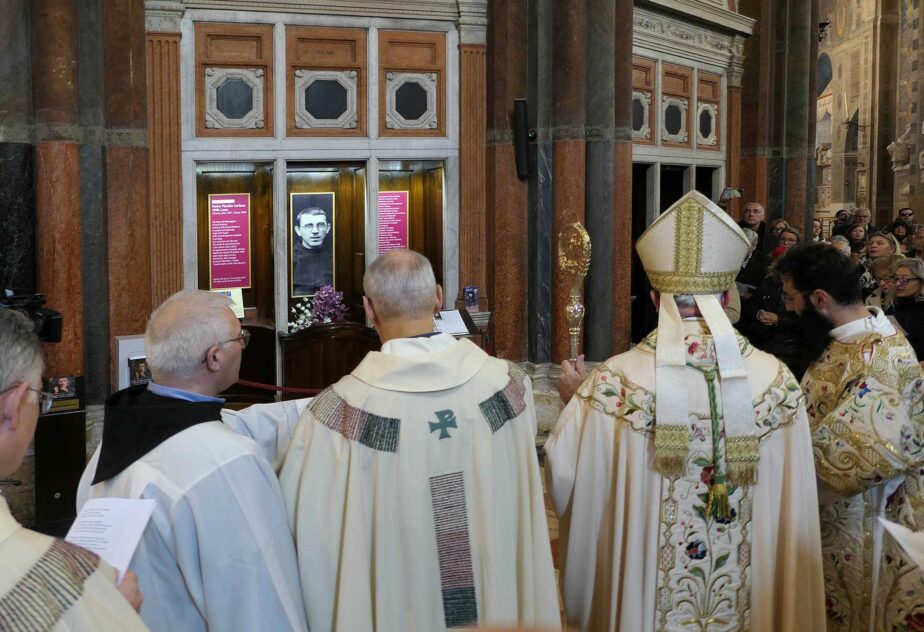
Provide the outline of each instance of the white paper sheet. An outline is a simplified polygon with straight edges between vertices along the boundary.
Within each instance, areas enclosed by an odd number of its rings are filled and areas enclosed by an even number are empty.
[[[915,532],[903,526],[880,517],[880,521],[887,530],[906,552],[914,563],[920,567],[924,567],[924,532]]]
[[[440,318],[434,318],[436,331],[453,335],[467,335],[469,331],[463,320],[459,310],[439,311]]]
[[[65,539],[67,541],[96,553],[118,571],[118,582],[122,578],[129,565],[147,524],[157,504],[155,500],[110,498],[98,498],[87,501],[76,518]]]

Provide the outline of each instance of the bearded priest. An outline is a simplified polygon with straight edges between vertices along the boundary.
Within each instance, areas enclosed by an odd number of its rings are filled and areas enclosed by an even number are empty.
[[[750,244],[736,223],[703,195],[691,191],[657,219],[638,240],[636,248],[654,290],[650,295],[659,313],[658,328],[634,348],[599,365],[579,387],[561,415],[546,446],[552,498],[561,522],[561,582],[568,623],[581,629],[641,632],[703,630],[711,631],[794,632],[824,629],[822,569],[816,486],[805,483],[814,477],[808,421],[799,384],[781,361],[758,350],[735,332],[722,310]]]
[[[917,531],[924,529],[924,376],[911,346],[880,309],[863,305],[861,291],[862,267],[840,252],[825,245],[812,245],[789,251],[777,264],[788,309],[800,315],[808,339],[817,343],[806,350],[816,357],[801,382],[807,398],[819,486],[829,632],[916,630],[924,618],[924,576],[876,519],[879,515]]]

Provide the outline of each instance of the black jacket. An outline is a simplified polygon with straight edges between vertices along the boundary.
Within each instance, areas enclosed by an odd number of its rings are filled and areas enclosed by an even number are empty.
[[[908,341],[912,345],[919,361],[924,360],[924,297],[897,297],[894,302],[894,307],[892,315],[905,332]]]

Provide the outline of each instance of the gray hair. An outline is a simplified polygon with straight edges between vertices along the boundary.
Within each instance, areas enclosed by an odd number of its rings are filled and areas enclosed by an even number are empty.
[[[24,314],[16,309],[0,308],[0,377],[0,391],[4,391],[16,383],[31,379],[36,376],[40,377],[44,369],[44,362],[41,344],[34,330],[32,321]]]
[[[751,247],[755,247],[758,241],[759,237],[758,233],[750,229],[746,228],[741,228],[742,232],[744,233],[748,240]]]
[[[144,345],[147,362],[152,372],[187,378],[193,376],[209,348],[234,337],[234,328],[224,316],[229,313],[231,302],[225,295],[201,290],[183,290],[169,297],[152,313],[145,332]]]
[[[418,318],[432,313],[436,291],[436,281],[431,264],[423,255],[411,250],[398,249],[390,251],[376,259],[366,270],[363,281],[364,294],[372,301],[376,313],[381,317],[387,319],[403,319]]]
[[[842,235],[833,235],[829,240],[830,244],[840,243],[849,246],[851,242],[847,238]]]
[[[690,294],[674,294],[674,300],[679,310],[692,309],[698,310],[698,307],[695,302],[694,295]],[[725,293],[723,292],[713,294],[719,300],[720,304]]]

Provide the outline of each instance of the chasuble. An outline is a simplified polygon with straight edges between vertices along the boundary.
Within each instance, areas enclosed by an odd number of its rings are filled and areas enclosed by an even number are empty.
[[[686,359],[682,380],[672,387],[685,390],[689,408],[686,426],[668,426],[667,437],[659,440],[655,385],[657,330],[631,350],[604,362],[591,373],[565,408],[546,446],[550,486],[556,512],[561,517],[561,583],[568,623],[583,630],[605,631],[798,632],[824,629],[823,591],[817,499],[808,423],[800,387],[784,364],[738,337],[754,408],[755,454],[734,454],[741,449],[726,439],[715,342],[703,320],[686,319],[682,321]],[[729,470],[729,464],[756,464],[756,471],[745,478]],[[671,476],[655,461],[666,453],[675,460]]]
[[[490,624],[560,627],[560,614],[535,445],[536,419],[529,378],[514,364],[492,358],[470,342],[443,335],[386,341],[381,352],[371,352],[353,372],[314,398],[295,429],[280,477],[291,526],[295,534],[304,599],[310,629],[350,632],[434,630]]]
[[[812,364],[803,379],[811,423],[817,474],[820,481],[821,518],[828,630],[832,632],[908,632],[924,629],[924,572],[915,566],[896,542],[884,530],[877,518],[882,516],[916,531],[924,529],[924,379],[913,350],[876,307],[871,309],[873,315],[830,332],[834,338],[820,358]]]

